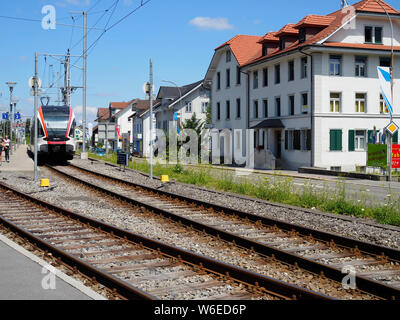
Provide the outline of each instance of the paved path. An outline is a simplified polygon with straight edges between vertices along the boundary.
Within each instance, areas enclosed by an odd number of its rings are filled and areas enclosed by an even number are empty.
[[[5,156],[3,151],[2,157],[3,161],[1,164],[0,168],[0,172],[3,171],[16,171],[29,172],[33,172],[34,168],[34,163],[32,159],[27,155],[27,146],[25,145],[21,145],[16,149],[18,150],[14,151],[13,155],[10,155],[10,161],[9,163],[5,162]]]
[[[44,269],[42,265],[32,260],[28,256],[33,255],[9,240],[3,236],[0,236],[0,300],[81,300],[102,299],[99,295],[75,280],[70,278],[64,274],[66,280],[80,288],[79,290],[59,277],[54,277],[55,289],[49,289],[49,285],[52,281],[48,270]],[[45,262],[36,257],[36,260],[44,264]],[[42,283],[48,288],[47,290],[43,288]]]

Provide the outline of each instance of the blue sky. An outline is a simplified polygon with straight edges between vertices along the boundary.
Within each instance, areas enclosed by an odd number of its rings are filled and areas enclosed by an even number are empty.
[[[154,58],[154,81],[156,89],[163,84],[161,80],[171,80],[182,86],[204,78],[215,48],[237,34],[264,35],[267,31],[278,30],[287,23],[295,23],[308,14],[327,14],[340,9],[341,0],[306,0],[302,1],[288,0],[216,0],[191,1],[185,0],[151,0],[149,3],[114,28],[105,33],[88,57],[88,119],[93,122],[97,107],[107,107],[110,101],[127,101],[134,98],[143,98],[142,86],[149,78],[149,58]],[[4,82],[10,81],[18,82],[14,95],[19,99],[18,108],[25,115],[33,115],[33,100],[29,93],[28,82],[34,71],[34,51],[64,54],[70,46],[79,43],[71,52],[79,56],[82,52],[82,29],[58,25],[55,30],[43,30],[40,22],[32,22],[0,18],[0,32],[2,43],[0,54],[0,110],[4,110],[8,104],[8,89]],[[0,16],[6,16],[41,20],[44,16],[41,12],[44,5],[52,5],[56,8],[57,22],[64,24],[74,24],[70,12],[91,9],[88,19],[88,27],[92,26],[116,0],[16,0],[1,2]],[[110,10],[99,22],[97,27],[103,28],[110,17],[109,27],[140,4],[140,0],[119,0],[113,15]],[[60,69],[60,62],[48,58],[46,64],[42,57],[39,61],[39,75],[46,86],[51,80],[50,64],[55,76]],[[82,104],[82,91],[78,90],[72,95],[72,105],[76,110],[77,117],[80,118],[79,108]],[[79,86],[82,80],[81,71],[72,69],[72,84]],[[92,30],[87,38],[89,46],[100,35],[101,31]],[[82,26],[82,18],[75,16],[75,26]],[[393,0],[386,1],[399,10],[400,6]],[[54,89],[49,96],[56,98]],[[350,5],[357,2],[349,0]],[[81,66],[81,59],[77,64]]]

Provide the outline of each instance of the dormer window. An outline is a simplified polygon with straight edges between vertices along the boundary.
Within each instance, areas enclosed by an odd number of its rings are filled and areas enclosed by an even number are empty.
[[[281,37],[279,41],[279,46],[280,50],[286,49],[285,48],[285,41],[284,37]]]
[[[268,54],[267,51],[268,49],[266,44],[263,44],[262,49],[262,56],[266,56]]]
[[[383,40],[383,28],[381,27],[365,26],[365,43],[369,43],[382,44]]]
[[[231,52],[229,49],[226,53],[226,60],[227,64],[229,62],[231,62]]]
[[[299,31],[299,41],[300,43],[304,43],[306,40],[306,29],[304,28],[300,28]]]

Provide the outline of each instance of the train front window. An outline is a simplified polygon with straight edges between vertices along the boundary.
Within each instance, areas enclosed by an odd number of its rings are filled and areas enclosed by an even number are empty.
[[[49,138],[52,137],[66,137],[67,133],[67,130],[69,122],[69,108],[65,107],[43,107],[43,115],[45,124]]]
[[[74,120],[71,126],[70,133],[69,132],[69,137],[73,138],[75,133],[76,123],[76,121]]]

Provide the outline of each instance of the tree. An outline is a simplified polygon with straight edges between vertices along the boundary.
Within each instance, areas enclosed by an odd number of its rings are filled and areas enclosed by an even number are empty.
[[[203,128],[204,124],[205,123],[200,121],[202,120],[196,118],[196,113],[193,113],[192,117],[190,119],[186,119],[184,123],[183,124],[183,128],[186,129],[190,129],[195,130],[198,136],[200,136],[202,128]]]

